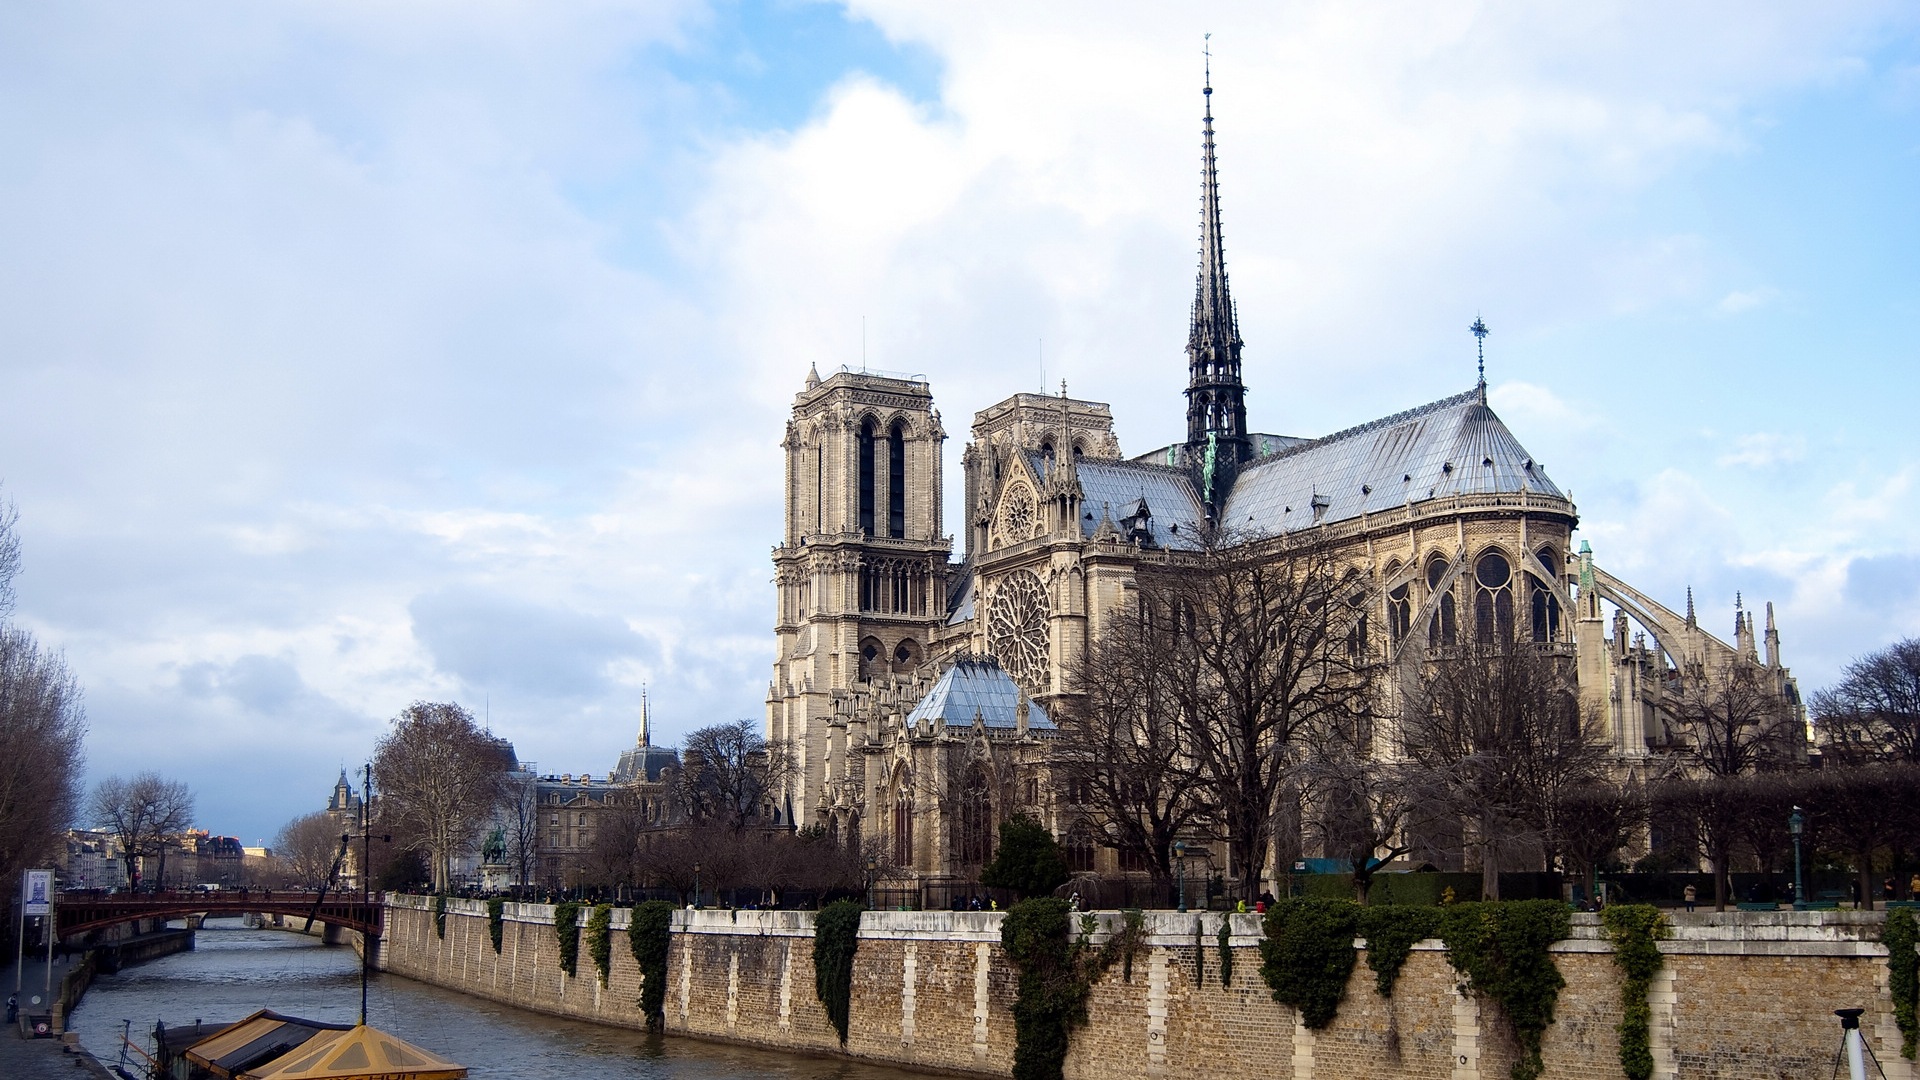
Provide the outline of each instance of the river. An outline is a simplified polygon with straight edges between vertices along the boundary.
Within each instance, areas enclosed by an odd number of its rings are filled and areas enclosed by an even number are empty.
[[[926,1080],[924,1074],[830,1058],[799,1056],[604,1027],[509,1009],[496,1003],[376,972],[370,977],[368,1023],[466,1065],[475,1080]],[[353,1023],[359,1010],[359,965],[352,950],[290,933],[244,929],[238,921],[219,920],[197,934],[196,949],[97,977],[69,1021],[84,1045],[106,1064],[116,1060],[124,1021],[131,1020],[137,1044],[158,1018],[169,1023],[230,1022],[261,1008],[326,1022]]]

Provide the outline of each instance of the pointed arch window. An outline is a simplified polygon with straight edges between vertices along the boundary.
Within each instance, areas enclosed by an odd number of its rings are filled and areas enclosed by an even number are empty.
[[[1083,821],[1074,826],[1068,835],[1064,853],[1070,872],[1077,874],[1091,874],[1094,870],[1097,847],[1092,829]]]
[[[1508,558],[1496,551],[1489,551],[1480,557],[1474,568],[1474,608],[1476,641],[1482,644],[1506,643],[1513,639],[1513,622],[1512,571]]]
[[[1405,639],[1411,628],[1411,582],[1405,582],[1387,593],[1387,612],[1390,643],[1396,646]],[[1397,561],[1391,561],[1386,568],[1386,579],[1390,581],[1400,575],[1401,567]]]
[[[955,825],[955,854],[958,864],[974,866],[985,864],[991,858],[992,826],[992,811],[988,779],[984,768],[976,763],[968,771],[960,792],[957,819]]]
[[[1434,614],[1430,619],[1428,634],[1430,647],[1454,646],[1458,641],[1456,604],[1453,592],[1449,590],[1441,595]],[[1438,589],[1446,574],[1448,563],[1443,556],[1436,554],[1427,562],[1426,577],[1430,593]]]
[[[896,422],[890,427],[887,438],[888,466],[888,537],[904,539],[906,510],[906,468],[905,437],[902,423]]]
[[[914,802],[910,775],[903,771],[897,776],[892,809],[892,862],[900,868],[911,868],[914,864],[913,827],[914,823]]]
[[[875,531],[876,467],[875,456],[875,428],[872,420],[868,419],[862,423],[857,436],[858,500],[858,527],[863,534],[871,536]]]

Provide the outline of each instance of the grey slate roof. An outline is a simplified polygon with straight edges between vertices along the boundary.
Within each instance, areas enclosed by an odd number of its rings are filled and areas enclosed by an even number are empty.
[[[909,725],[916,725],[922,720],[942,720],[949,727],[970,728],[977,712],[989,730],[1011,730],[1017,728],[1017,713],[1020,691],[1010,676],[989,657],[964,657],[947,669],[906,718]],[[1052,730],[1055,726],[1040,705],[1029,700],[1029,729]]]
[[[1527,493],[1564,498],[1563,493],[1480,397],[1477,389],[1256,459],[1242,469],[1226,503],[1223,525],[1265,533],[1280,533],[1457,494]]]
[[[1174,548],[1189,547],[1194,524],[1204,521],[1205,513],[1187,471],[1134,461],[1082,461],[1076,467],[1082,494],[1082,536],[1091,537],[1097,529],[1103,513],[1110,514],[1116,524],[1129,513],[1136,502],[1144,499],[1150,512],[1150,528],[1155,545]]]

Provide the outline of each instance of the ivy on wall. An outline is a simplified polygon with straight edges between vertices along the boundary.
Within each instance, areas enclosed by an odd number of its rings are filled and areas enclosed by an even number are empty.
[[[650,1030],[658,1031],[664,1028],[664,1008],[674,906],[671,902],[655,900],[642,903],[631,912],[628,934],[629,947],[642,977],[642,990],[639,1005]]]
[[[1002,945],[1019,975],[1013,1011],[1015,1022],[1014,1080],[1060,1080],[1072,1028],[1086,1022],[1086,1001],[1092,981],[1083,970],[1082,958],[1087,948],[1085,935],[1078,941],[1070,940],[1070,902],[1047,896],[1014,903],[1002,925]]]
[[[1439,936],[1440,910],[1434,907],[1402,905],[1379,905],[1361,909],[1358,934],[1367,941],[1367,964],[1375,974],[1376,993],[1381,997],[1390,998],[1399,974],[1416,943]]]
[[[1511,1070],[1512,1080],[1536,1080],[1542,1071],[1541,1042],[1545,1030],[1553,1021],[1558,992],[1566,983],[1548,953],[1548,946],[1570,934],[1570,910],[1564,902],[1550,900],[1457,903],[1442,909],[1440,935],[1446,945],[1448,962],[1465,977],[1471,990],[1500,1004],[1523,1051]]]
[[[1270,907],[1264,921],[1264,938],[1261,943],[1262,973],[1276,1001],[1299,1010],[1303,1025],[1317,1031],[1332,1023],[1357,957],[1352,944],[1358,930],[1360,907],[1348,899],[1283,898]]]
[[[503,927],[505,898],[494,897],[487,900],[487,908],[489,924],[489,932],[493,951],[497,954],[501,953],[503,940]]]
[[[853,900],[841,900],[830,904],[815,915],[813,953],[816,993],[844,1047],[848,1038],[852,973],[863,905]]]
[[[1608,906],[1602,913],[1602,923],[1614,948],[1614,961],[1626,976],[1621,992],[1623,1018],[1617,1028],[1619,1035],[1619,1058],[1627,1080],[1650,1080],[1654,1065],[1651,1049],[1651,1012],[1648,996],[1653,980],[1664,963],[1656,941],[1668,936],[1670,929],[1665,917],[1652,905],[1621,905]]]
[[[1233,973],[1233,955],[1231,947],[1231,933],[1230,916],[1224,916],[1217,935],[1221,981],[1223,987],[1230,987]]]
[[[576,974],[578,948],[580,939],[579,920],[581,904],[568,900],[555,905],[553,925],[559,950],[560,969],[570,978]]]
[[[445,939],[446,923],[447,898],[445,894],[435,894],[433,908],[433,914],[437,938]]]
[[[612,946],[610,933],[612,908],[610,904],[603,903],[594,905],[588,917],[585,933],[589,954],[593,961],[602,987],[606,987],[609,981]]]
[[[1920,939],[1920,931],[1913,908],[1896,908],[1888,911],[1882,934],[1882,942],[1889,950],[1888,960],[1891,994],[1895,1020],[1903,1036],[1901,1055],[1911,1060],[1916,1058],[1916,1039],[1920,1034],[1920,1025],[1916,1021],[1916,1003],[1920,996],[1920,954],[1916,954],[1916,941]]]

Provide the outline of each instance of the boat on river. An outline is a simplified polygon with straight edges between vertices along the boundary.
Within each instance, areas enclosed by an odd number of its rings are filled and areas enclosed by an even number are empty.
[[[468,1069],[390,1034],[364,1025],[330,1024],[261,1010],[231,1025],[155,1026],[151,1055],[124,1036],[122,1054],[113,1071],[124,1080],[465,1080]]]

